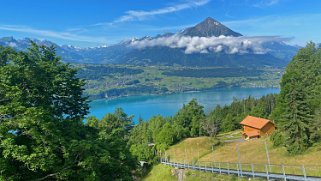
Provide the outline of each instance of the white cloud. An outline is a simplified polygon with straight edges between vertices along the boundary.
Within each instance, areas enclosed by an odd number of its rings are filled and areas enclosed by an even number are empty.
[[[211,37],[194,37],[186,36],[175,35],[167,37],[162,37],[151,39],[153,38],[148,38],[140,40],[133,40],[130,45],[136,48],[143,48],[159,46],[163,46],[173,48],[183,48],[186,54],[197,53],[220,52],[224,52],[229,54],[233,54],[238,53],[243,54],[248,53],[263,54],[269,51],[269,50],[263,48],[262,45],[268,42],[283,42],[288,40],[288,38],[283,38],[276,36],[253,36],[231,37],[227,36]]]
[[[319,36],[319,31],[321,28],[321,24],[315,22],[319,22],[321,18],[321,13],[310,13],[308,14],[303,14],[285,15],[279,16],[281,15],[273,15],[258,17],[251,18],[232,21],[226,21],[222,23],[226,25],[230,28],[239,32],[242,32],[243,35],[252,35],[256,36],[265,35],[276,35],[290,37],[295,37],[289,43],[293,44],[297,44],[303,46],[310,41],[321,42],[321,36]]]
[[[137,20],[142,20],[152,16],[164,14],[172,13],[180,11],[197,7],[202,6],[210,2],[210,0],[191,0],[184,3],[174,5],[165,7],[164,8],[156,9],[148,11],[140,10],[131,10],[126,12],[125,15],[120,17],[114,21],[113,21],[112,25],[114,23],[119,23]]]
[[[102,43],[106,43],[106,38],[102,37],[94,37],[88,36],[78,35],[74,33],[65,32],[61,32],[48,30],[37,29],[30,27],[26,26],[10,25],[0,25],[0,30],[28,33],[44,37],[48,37],[55,38],[63,40],[68,40],[82,42],[89,42]]]
[[[252,6],[257,7],[259,7],[260,8],[272,6],[280,3],[281,0],[260,0],[260,2],[256,3]]]

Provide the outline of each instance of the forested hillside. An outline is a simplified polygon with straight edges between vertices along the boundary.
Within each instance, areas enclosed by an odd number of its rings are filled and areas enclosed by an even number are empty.
[[[186,105],[176,113],[173,117],[165,118],[161,116],[156,116],[147,121],[141,121],[133,128],[129,142],[131,146],[130,149],[133,155],[139,160],[143,160],[151,162],[155,161],[154,151],[165,150],[170,146],[180,141],[185,138],[191,137],[206,136],[214,137],[219,133],[235,130],[241,128],[239,123],[248,115],[251,115],[263,117],[268,117],[272,111],[276,104],[276,95],[271,94],[258,99],[250,97],[244,100],[234,100],[231,105],[223,106],[225,107],[218,106],[206,116],[202,106],[198,104],[196,100],[193,100]],[[148,143],[154,143],[155,147],[149,147]]]

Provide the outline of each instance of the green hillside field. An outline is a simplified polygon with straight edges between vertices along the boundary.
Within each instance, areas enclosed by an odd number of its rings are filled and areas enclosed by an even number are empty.
[[[269,140],[269,138],[264,138],[238,142],[238,140],[241,136],[241,130],[235,131],[218,135],[217,138],[203,137],[188,138],[175,145],[171,146],[166,152],[166,156],[170,161],[184,163],[211,166],[215,160],[217,166],[219,161],[221,169],[225,167],[229,164],[229,168],[236,169],[236,164],[232,164],[238,162],[237,147],[239,148],[240,154],[240,162],[245,165],[242,170],[250,170],[250,167],[246,167],[246,163],[254,164],[256,171],[264,171],[267,158],[265,148],[265,142],[267,143],[270,159],[270,163],[276,166],[271,166],[271,172],[281,173],[280,165],[285,164],[285,172],[288,174],[302,174],[302,165],[304,165],[308,176],[321,176],[321,144],[317,144],[308,149],[305,153],[298,155],[289,155],[284,147],[279,147],[275,148]],[[158,180],[161,178],[168,178],[165,180],[177,179],[173,173],[173,168],[162,165],[158,165],[153,167],[150,173],[146,176],[145,180]],[[207,173],[189,170],[185,174],[187,180],[198,180],[202,178],[201,180],[232,180],[239,179],[231,176]]]

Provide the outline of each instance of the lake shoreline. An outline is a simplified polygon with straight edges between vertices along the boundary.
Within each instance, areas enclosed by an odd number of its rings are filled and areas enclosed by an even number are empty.
[[[222,88],[213,90],[193,92],[184,92],[162,95],[147,95],[131,96],[123,97],[112,99],[100,99],[89,102],[90,107],[90,111],[89,116],[95,116],[101,119],[106,113],[110,113],[114,112],[116,108],[122,108],[126,114],[130,115],[134,115],[134,121],[137,121],[138,117],[141,117],[145,120],[149,119],[153,116],[157,115],[168,116],[172,116],[180,109],[191,100],[195,98],[200,104],[204,106],[204,110],[207,114],[212,110],[218,105],[224,106],[231,103],[235,97],[238,100],[247,98],[251,96],[255,98],[259,98],[265,95],[273,93],[279,93],[279,88],[237,88]]]
[[[178,94],[183,93],[187,93],[204,92],[213,91],[223,89],[241,88],[260,88],[264,89],[269,88],[280,88],[280,86],[227,86],[225,87],[221,87],[211,88],[192,90],[181,91],[162,93],[153,93],[139,94],[125,95],[115,96],[104,98],[91,98],[90,95],[86,95],[89,96],[89,101],[106,100],[114,100],[116,99],[129,97],[136,96],[160,96]]]

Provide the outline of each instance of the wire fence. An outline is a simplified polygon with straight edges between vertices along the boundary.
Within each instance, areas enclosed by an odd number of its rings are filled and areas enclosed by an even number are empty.
[[[261,164],[241,163],[217,162],[197,162],[197,165],[204,166],[210,166],[218,168],[226,169],[243,170],[245,171],[264,172],[268,171],[270,173],[282,174],[297,175],[307,176],[314,177],[321,177],[321,165],[288,165],[280,164],[282,165],[272,164]]]
[[[161,163],[180,168],[184,168],[197,170],[211,172],[228,174],[232,174],[240,176],[257,177],[264,177],[268,180],[272,179],[293,180],[301,180],[321,181],[321,165],[311,165],[307,166],[301,165],[287,165],[265,164],[238,163],[222,162],[212,162],[198,161],[193,164],[185,163],[172,162],[167,158],[161,158]]]

